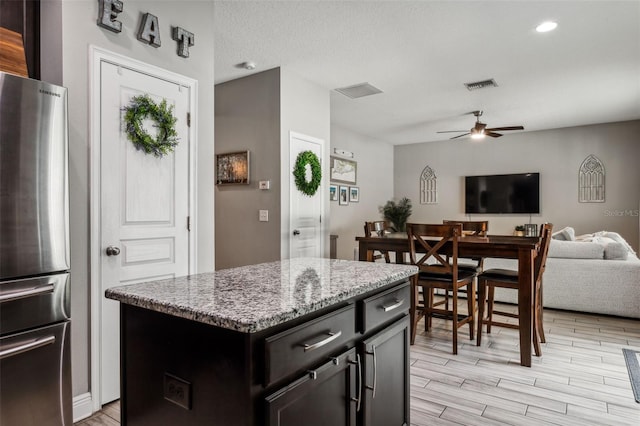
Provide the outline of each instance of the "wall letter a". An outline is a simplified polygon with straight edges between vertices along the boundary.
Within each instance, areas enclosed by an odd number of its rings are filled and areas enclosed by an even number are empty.
[[[137,37],[141,41],[149,44],[154,47],[161,47],[161,42],[158,21],[157,17],[149,13],[145,13],[142,20]]]

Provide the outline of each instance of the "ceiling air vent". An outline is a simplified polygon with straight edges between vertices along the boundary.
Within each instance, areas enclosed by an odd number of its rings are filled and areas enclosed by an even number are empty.
[[[348,97],[353,99],[376,94],[382,93],[382,91],[368,83],[362,83],[346,87],[334,89],[338,92]]]
[[[464,84],[469,91],[470,91],[487,88],[490,87],[496,87],[498,86],[494,79],[487,79],[489,80],[477,81],[479,82],[464,83]]]

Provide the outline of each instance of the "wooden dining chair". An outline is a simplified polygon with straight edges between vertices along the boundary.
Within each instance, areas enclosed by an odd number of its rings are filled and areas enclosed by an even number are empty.
[[[407,224],[411,263],[419,267],[419,274],[412,276],[411,333],[411,343],[414,344],[418,321],[425,317],[425,331],[429,330],[431,326],[430,320],[433,316],[453,320],[453,353],[457,354],[458,329],[465,324],[469,324],[470,340],[474,339],[475,297],[467,297],[468,314],[464,315],[458,312],[458,289],[466,288],[468,294],[475,295],[474,288],[475,271],[458,269],[458,241],[462,233],[462,225],[418,224]],[[452,308],[441,308],[434,305],[434,289],[443,289],[452,292]],[[448,258],[441,252],[446,245]],[[422,302],[418,299],[422,289]]]
[[[377,236],[379,231],[384,232],[396,231],[395,230],[388,221],[382,220],[384,221],[365,221],[364,227],[365,237]],[[390,259],[388,251],[378,251],[377,254],[374,250],[373,257],[373,261],[383,258],[385,259],[386,263],[390,263]]]
[[[494,303],[495,288],[519,289],[519,282],[518,271],[503,269],[489,269],[478,275],[478,315],[477,346],[481,346],[482,328],[483,324],[487,324],[487,333],[491,332],[491,326],[498,326],[519,329],[519,324],[510,323],[494,320],[495,315],[518,319],[520,315],[509,312],[494,310]],[[540,239],[540,249],[534,261],[533,326],[533,344],[536,356],[541,356],[541,348],[540,344],[545,342],[543,326],[542,285],[542,280],[552,233],[553,225],[548,223],[541,226]],[[487,307],[487,316],[484,318],[485,302]]]
[[[443,224],[461,224],[462,228],[463,234],[468,236],[483,237],[487,237],[489,221],[470,221],[448,220],[443,220]],[[479,273],[482,271],[484,258],[473,258],[467,263],[459,263],[458,267],[464,269],[473,269]]]

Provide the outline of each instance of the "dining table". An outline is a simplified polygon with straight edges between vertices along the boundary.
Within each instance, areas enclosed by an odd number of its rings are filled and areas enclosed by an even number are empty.
[[[520,361],[521,366],[531,367],[534,307],[534,260],[540,248],[540,237],[525,237],[506,235],[489,235],[484,237],[474,236],[461,236],[458,241],[458,256],[462,258],[505,258],[518,260],[518,269],[519,285],[518,298]],[[395,252],[396,263],[404,263],[406,253],[411,252],[407,234],[403,232],[386,233],[381,236],[374,235],[369,237],[357,236],[356,240],[359,246],[359,261],[373,261],[373,251]],[[441,250],[445,255],[450,249],[450,245],[444,245]]]

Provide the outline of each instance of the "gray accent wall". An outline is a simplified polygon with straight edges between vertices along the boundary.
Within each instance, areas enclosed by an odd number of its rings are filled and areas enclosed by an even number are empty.
[[[215,215],[216,237],[216,268],[221,269],[276,260],[280,259],[280,204],[281,190],[280,167],[280,69],[278,68],[215,85],[215,104],[216,126],[215,130],[216,154],[250,150],[250,183],[246,185],[214,185],[216,201]],[[269,211],[269,222],[258,222],[258,214],[261,209]],[[261,180],[270,180],[270,190],[260,190],[257,183]]]
[[[354,237],[364,235],[364,221],[382,220],[378,209],[388,200],[393,198],[394,184],[394,147],[389,143],[356,133],[347,129],[332,125],[331,132],[331,152],[336,149],[352,152],[357,163],[357,182],[355,186],[359,187],[360,195],[358,203],[351,203],[347,206],[339,205],[338,201],[330,201],[330,234],[338,235],[337,244],[337,258],[350,260],[354,259],[354,255],[357,244]]]
[[[289,257],[289,187],[292,174],[289,165],[289,143],[290,131],[325,140],[324,158],[328,158],[330,136],[329,91],[302,78],[293,72],[284,68],[276,68],[216,85],[216,154],[246,150],[251,150],[251,180],[249,185],[235,185],[217,186],[215,190],[216,198],[216,269],[221,269],[276,260]],[[259,210],[269,210],[269,221],[261,223],[258,219]],[[258,184],[260,180],[270,180],[270,190],[260,190]],[[325,251],[328,257],[328,228],[324,227]],[[325,203],[324,217],[328,216],[329,203]],[[322,182],[326,188],[326,172]]]
[[[197,222],[197,268],[199,272],[211,271],[214,267],[213,181],[214,125],[214,32],[211,24],[213,17],[213,1],[158,2],[125,0],[123,12],[117,17],[123,24],[122,32],[117,34],[96,26],[99,10],[99,1],[61,1],[53,0],[47,4],[41,17],[43,33],[42,64],[43,74],[47,80],[67,86],[69,97],[69,149],[71,270],[72,362],[73,396],[90,392],[90,325],[91,317],[90,306],[92,284],[90,280],[90,198],[99,194],[90,194],[90,125],[89,90],[90,63],[89,46],[94,45],[198,80],[197,107],[198,128],[197,155],[197,210],[194,215]],[[158,16],[162,47],[155,48],[136,40],[140,16],[147,12]],[[190,58],[181,58],[176,53],[176,44],[171,37],[171,26],[181,26],[194,33],[196,42],[190,49]]]
[[[495,139],[487,138],[481,142],[465,138],[438,142],[396,146],[394,166],[394,193],[396,198],[406,196],[414,201],[414,212],[409,221],[438,223],[443,219],[469,219],[464,213],[464,176],[529,172],[540,172],[541,213],[534,215],[471,215],[471,220],[490,220],[489,232],[493,234],[511,234],[517,224],[552,222],[556,230],[568,226],[574,227],[577,235],[605,230],[619,232],[638,252],[639,242],[640,166],[640,121],[624,122],[510,134]],[[603,162],[606,172],[606,194],[604,203],[578,203],[578,173],[580,165],[589,154],[593,154]],[[438,179],[438,204],[419,205],[419,177],[426,164],[432,167]]]

